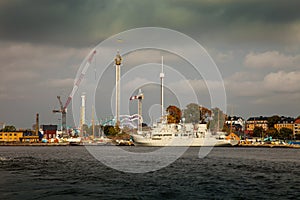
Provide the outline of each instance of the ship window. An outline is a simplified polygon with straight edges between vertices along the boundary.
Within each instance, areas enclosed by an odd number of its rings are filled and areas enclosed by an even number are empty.
[[[161,134],[155,134],[152,136],[156,136],[159,137],[163,135]]]
[[[1,137],[3,135],[1,134],[0,134]]]
[[[152,138],[152,140],[161,140],[161,138]]]
[[[17,134],[14,134],[14,136],[17,136]]]
[[[12,134],[8,135],[11,136],[12,136]]]

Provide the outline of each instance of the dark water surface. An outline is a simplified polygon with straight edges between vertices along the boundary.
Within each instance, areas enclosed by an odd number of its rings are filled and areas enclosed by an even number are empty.
[[[206,158],[198,159],[199,148],[191,148],[179,159],[167,167],[157,171],[141,174],[133,174],[121,172],[110,168],[93,158],[84,147],[0,147],[0,199],[6,200],[11,199],[90,199],[300,199],[300,149],[245,148],[214,148]],[[135,148],[141,150],[147,147],[128,147],[133,152]]]

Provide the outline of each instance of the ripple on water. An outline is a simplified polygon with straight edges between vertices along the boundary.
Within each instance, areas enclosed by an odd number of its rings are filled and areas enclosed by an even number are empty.
[[[143,174],[132,174],[116,171],[102,164],[96,160],[82,147],[31,147],[1,148],[0,165],[0,199],[85,199],[182,199],[186,198],[193,199],[230,199],[234,198],[243,199],[254,199],[258,198],[271,199],[275,196],[282,199],[291,198],[298,198],[300,194],[300,164],[299,160],[300,152],[288,149],[273,149],[215,148],[206,158],[198,159],[199,148],[191,148],[179,159],[167,167],[160,170]],[[141,147],[138,152],[147,152],[148,150]]]

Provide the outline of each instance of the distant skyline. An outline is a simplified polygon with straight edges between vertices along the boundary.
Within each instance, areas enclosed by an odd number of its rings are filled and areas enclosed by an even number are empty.
[[[252,116],[271,116],[275,114],[296,117],[300,115],[300,14],[299,10],[300,1],[296,0],[283,1],[279,0],[267,0],[263,1],[253,0],[216,0],[158,1],[134,0],[128,1],[108,0],[100,1],[94,0],[78,1],[55,0],[35,1],[1,0],[0,5],[0,122],[4,122],[8,125],[14,125],[19,128],[31,128],[35,121],[35,114],[39,112],[41,124],[58,124],[60,115],[51,113],[54,108],[60,108],[56,96],[61,95],[64,102],[72,89],[74,79],[81,63],[88,54],[96,45],[110,36],[129,29],[143,27],[164,27],[179,31],[193,38],[201,44],[208,52],[217,65],[223,78],[227,95],[227,114],[239,115],[246,119]],[[160,62],[161,54],[153,51],[142,51],[124,57],[127,67],[132,67],[137,63]],[[197,88],[201,102],[204,106],[209,107],[206,87],[202,80],[193,79],[192,74],[188,81]],[[99,104],[97,111],[97,115],[104,118],[110,114],[101,99],[106,95],[105,91],[114,88],[109,86],[97,97]],[[166,64],[171,67],[185,69],[188,65],[167,54],[166,59]],[[152,105],[157,99],[149,85],[147,100]],[[105,84],[114,84],[114,69],[107,70],[108,80]],[[71,107],[68,107],[68,125],[73,125]],[[138,83],[141,77],[136,77],[123,86]],[[170,80],[170,84],[173,84],[184,92],[180,83]],[[165,104],[176,104],[175,100],[168,100]],[[130,104],[130,109],[134,110],[135,105]],[[103,87],[100,82],[99,88]],[[172,97],[171,91],[168,95]]]

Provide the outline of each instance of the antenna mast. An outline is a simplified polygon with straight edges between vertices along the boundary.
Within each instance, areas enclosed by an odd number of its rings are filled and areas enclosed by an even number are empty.
[[[162,66],[161,70],[162,70],[160,74],[161,84],[161,122],[163,122],[164,112],[164,84],[163,79],[164,79],[163,64],[163,57],[162,55],[161,68]]]

